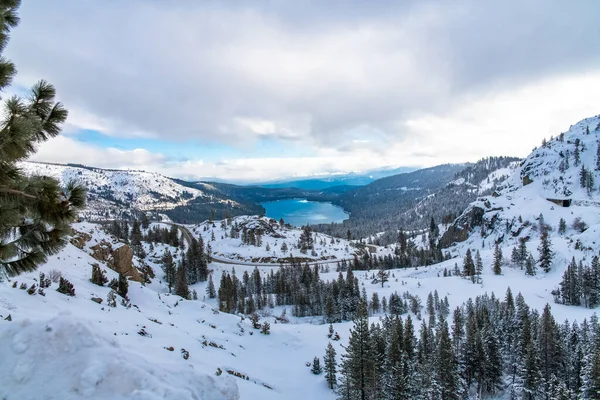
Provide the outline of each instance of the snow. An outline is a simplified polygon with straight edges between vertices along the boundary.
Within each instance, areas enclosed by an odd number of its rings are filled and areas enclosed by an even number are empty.
[[[185,205],[197,197],[203,197],[207,195],[201,190],[182,186],[169,178],[156,173],[141,171],[117,170],[110,170],[95,168],[87,168],[70,165],[51,164],[32,162],[23,162],[18,165],[27,175],[41,175],[50,176],[56,179],[63,185],[73,180],[88,188],[88,203],[87,210],[83,214],[86,218],[107,219],[104,214],[112,208],[123,208],[123,204],[127,204],[127,208],[138,209],[143,211],[172,209],[177,206]],[[105,198],[110,197],[110,201]]]
[[[275,399],[336,398],[326,386],[323,375],[315,376],[305,364],[316,356],[323,357],[328,341],[327,328],[320,317],[294,318],[287,309],[291,324],[276,323],[273,316],[282,313],[284,306],[266,310],[260,318],[271,322],[271,334],[266,336],[253,329],[248,319],[218,312],[216,300],[204,298],[206,282],[191,285],[200,295],[199,301],[188,301],[168,293],[158,261],[164,249],[169,248],[175,255],[181,250],[158,244],[145,260],[136,260],[136,265],[149,264],[158,274],[152,283],[145,286],[131,281],[128,294],[132,307],[110,307],[90,301],[92,297],[106,298],[110,288],[96,286],[89,281],[92,263],[99,263],[111,279],[117,274],[90,256],[91,246],[104,240],[117,245],[117,240],[104,233],[99,225],[91,223],[74,224],[75,231],[88,233],[93,238],[81,249],[69,244],[39,269],[45,273],[58,269],[75,287],[77,296],[69,297],[56,292],[56,282],[42,296],[11,287],[15,280],[28,286],[37,281],[38,273],[28,273],[0,284],[0,398],[4,399]],[[564,153],[578,137],[587,149],[581,153],[582,164],[593,170],[600,133],[595,131],[600,119],[594,116],[575,125],[564,136],[564,142],[550,141],[549,147],[536,149],[498,188],[497,195],[478,199],[468,208],[482,207],[487,227],[483,234],[478,227],[471,230],[468,239],[447,249],[453,259],[431,266],[390,271],[390,281],[382,285],[372,283],[372,271],[356,271],[355,275],[369,297],[375,292],[387,298],[395,291],[418,295],[423,303],[430,292],[437,290],[441,298],[447,295],[451,309],[476,296],[485,293],[503,297],[509,286],[515,296],[520,291],[529,305],[540,310],[549,302],[556,320],[582,320],[591,316],[596,310],[554,304],[552,293],[572,257],[588,262],[600,251],[600,192],[596,190],[589,194],[579,186],[578,168],[573,165],[562,175],[557,168]],[[298,242],[301,230],[275,225],[267,218],[246,216],[234,218],[233,222],[251,227],[271,226],[272,231],[264,235],[262,247],[242,245],[240,240],[227,237],[228,227],[222,228],[220,221],[186,227],[197,237],[201,236],[219,258],[236,265],[217,262],[210,263],[214,283],[218,285],[221,274],[234,268],[238,276],[257,267],[263,274],[277,267],[276,259],[292,255],[314,260],[340,260],[354,257],[356,243],[314,233],[317,256],[303,255],[293,245]],[[551,271],[530,277],[507,260],[520,238],[528,238],[527,248],[536,257],[539,240],[540,213],[551,227],[550,237],[555,255]],[[443,271],[461,267],[468,248],[480,251],[484,266],[481,285],[457,276],[443,277]],[[334,343],[339,358],[347,341],[352,322],[333,324],[342,339]],[[491,269],[494,243],[499,243],[504,256],[502,275],[494,275]],[[568,209],[549,202],[548,197],[561,198],[566,189],[574,203]],[[589,227],[581,233],[570,225],[580,217]],[[563,236],[556,231],[560,218],[566,219],[568,229]],[[337,279],[337,271],[321,273],[322,280]],[[390,254],[394,249],[376,247],[378,255]],[[499,170],[489,177],[491,182],[507,172]],[[290,249],[286,254],[279,249],[284,240]],[[228,370],[245,375],[247,379],[229,375]],[[534,182],[523,185],[524,173]],[[189,359],[182,358],[181,349],[189,351]],[[600,182],[600,172],[593,171],[596,182]],[[420,246],[422,238],[419,234],[413,240]],[[376,323],[382,314],[370,316]],[[591,135],[584,135],[586,125]],[[149,335],[138,335],[142,329]]]
[[[280,226],[278,222],[267,217],[249,216],[240,216],[232,219],[231,224],[264,230],[266,232],[262,237],[262,245],[258,246],[243,244],[240,238],[233,238],[229,237],[231,226],[224,226],[225,221],[204,222],[200,224],[187,226],[193,235],[197,238],[202,236],[205,244],[210,244],[215,258],[222,260],[253,263],[252,265],[271,263],[279,264],[280,259],[291,257],[314,261],[337,261],[353,259],[355,254],[361,255],[361,251],[357,246],[357,242],[338,238],[333,238],[327,234],[312,232],[315,254],[314,256],[310,250],[304,255],[297,246],[302,230],[298,228],[289,226]],[[381,255],[391,254],[391,249],[378,246],[372,246],[376,250],[376,254]],[[288,251],[282,251],[281,246],[285,241]],[[214,233],[215,241],[211,240]],[[270,250],[266,251],[267,243]]]

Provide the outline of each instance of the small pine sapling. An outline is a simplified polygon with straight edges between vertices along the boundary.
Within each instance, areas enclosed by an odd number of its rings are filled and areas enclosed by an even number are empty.
[[[115,291],[113,290],[112,290],[108,293],[107,298],[107,302],[108,306],[113,307],[117,307],[117,302],[116,300],[117,296]]]
[[[60,277],[59,286],[57,290],[57,292],[64,294],[68,296],[75,296],[75,290],[71,282],[64,278]]]
[[[316,375],[318,375],[322,373],[322,368],[321,366],[319,357],[314,357],[314,360],[313,360],[311,372]]]
[[[270,323],[266,321],[262,324],[262,326],[260,332],[265,335],[269,335],[270,333]]]
[[[90,281],[95,284],[99,286],[103,286],[108,282],[108,278],[106,277],[106,273],[99,268],[101,267],[97,264],[93,264],[92,267],[92,275]]]
[[[250,320],[254,329],[260,329],[261,327],[259,320],[260,319],[257,313],[252,313],[250,317]]]

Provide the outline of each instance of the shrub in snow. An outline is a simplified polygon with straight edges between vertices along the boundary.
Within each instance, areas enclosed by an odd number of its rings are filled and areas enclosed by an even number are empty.
[[[42,289],[50,287],[51,283],[51,279],[47,278],[43,272],[40,272],[39,279],[39,285],[40,289]]]
[[[97,264],[93,264],[92,267],[92,275],[90,281],[95,284],[99,286],[102,286],[108,282],[108,278],[106,277],[106,273],[99,268],[101,267]]]
[[[259,329],[261,328],[261,324],[259,323],[259,319],[260,319],[257,313],[253,313],[252,315],[251,313],[250,319],[252,323],[253,328],[255,329]]]
[[[27,293],[30,295],[34,295],[35,294],[37,289],[37,285],[34,283],[27,289]]]
[[[61,271],[56,269],[49,270],[47,278],[51,280],[52,282],[57,283],[59,282],[61,277],[62,277],[62,273]]]
[[[261,329],[261,333],[265,335],[269,335],[270,333],[270,326],[269,322],[265,321],[262,326]]]
[[[585,231],[588,227],[586,223],[579,217],[576,217],[572,224],[572,228],[577,231],[581,233]]]
[[[115,291],[117,291],[118,287],[118,280],[115,278],[114,278],[108,283],[108,287]]]
[[[113,290],[112,290],[108,293],[107,298],[107,302],[108,306],[112,307],[116,307],[117,306],[116,297],[116,292]]]
[[[57,291],[68,296],[75,296],[75,290],[72,284],[68,280],[61,277],[60,276],[59,285]]]

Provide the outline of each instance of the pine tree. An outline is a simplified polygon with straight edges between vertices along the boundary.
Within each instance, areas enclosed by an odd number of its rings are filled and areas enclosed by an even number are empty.
[[[354,326],[350,333],[349,343],[346,349],[346,354],[342,355],[341,372],[351,392],[356,394],[357,399],[365,400],[370,398],[370,392],[373,386],[375,365],[374,362],[374,352],[371,341],[367,309],[364,303],[360,301],[358,309],[357,316],[354,322]]]
[[[331,342],[329,342],[325,353],[324,362],[324,366],[325,378],[328,385],[329,389],[334,389],[337,382],[336,381],[337,364],[336,361],[336,352]]]
[[[600,171],[600,141],[598,144],[596,158],[596,168],[594,168],[598,171]]]
[[[574,164],[575,166],[579,166],[580,160],[580,148],[579,150],[580,139],[578,138],[576,139],[575,140],[574,159]]]
[[[214,284],[212,277],[212,272],[209,276],[208,284],[206,289],[206,293],[210,299],[212,299],[216,297],[216,292]]]
[[[498,243],[496,243],[494,251],[493,260],[493,271],[495,275],[500,275],[502,272],[502,259],[503,257],[501,249]]]
[[[167,282],[169,290],[169,293],[171,293],[172,288],[175,284],[176,272],[175,264],[171,252],[167,248],[162,255],[162,269],[165,275],[165,278]]]
[[[566,232],[567,227],[566,222],[564,218],[560,218],[559,223],[558,232],[560,235],[564,235]]]
[[[440,386],[441,396],[442,399],[459,399],[458,393],[459,383],[459,379],[457,367],[457,362],[454,356],[451,339],[446,321],[442,319],[438,326],[438,330],[436,334],[436,339],[437,343],[435,369],[436,367],[436,380]]]
[[[187,278],[187,274],[184,266],[180,263],[177,269],[175,283],[174,287],[176,295],[180,296],[185,299],[190,299],[190,293]]]
[[[377,279],[381,284],[381,286],[383,289],[385,281],[386,282],[388,282],[389,278],[389,274],[383,267],[378,271],[377,275]]]
[[[463,263],[463,270],[462,272],[463,276],[468,277],[474,277],[475,273],[475,267],[470,249],[467,249],[465,257]]]
[[[322,368],[321,366],[319,357],[315,356],[312,365],[311,372],[316,375],[318,375],[322,373]]]
[[[540,238],[541,240],[540,244],[538,248],[539,254],[539,259],[538,261],[542,270],[547,273],[550,271],[554,254],[551,248],[551,243],[548,232],[545,228],[541,234]]]
[[[532,276],[536,275],[536,264],[534,259],[532,255],[530,254],[529,254],[526,260],[525,264],[526,274],[530,276]]]
[[[583,188],[585,188],[587,184],[587,178],[588,172],[585,168],[583,164],[581,167],[581,169],[579,174],[580,178],[580,186]]]
[[[92,276],[90,280],[93,283],[97,285],[102,286],[108,282],[108,278],[106,276],[105,272],[101,270],[99,265],[97,264],[93,264],[92,267]],[[43,289],[42,284],[40,279],[40,287],[42,287]]]
[[[118,279],[117,290],[116,290],[118,295],[120,295],[123,299],[127,299],[128,287],[129,286],[127,278],[122,274],[119,274]]]
[[[477,250],[475,256],[475,267],[476,283],[482,283],[483,262],[480,254],[479,250]]]
[[[0,268],[9,276],[15,276],[24,272],[31,272],[46,261],[48,255],[55,254],[66,245],[71,223],[85,204],[85,190],[80,186],[69,182],[65,188],[61,188],[57,180],[43,176],[26,176],[15,163],[25,160],[35,153],[38,145],[58,135],[68,113],[61,103],[55,101],[55,88],[49,83],[42,80],[35,84],[25,98],[14,95],[6,97],[0,127],[0,230]],[[3,56],[11,29],[16,27],[20,21],[16,11],[20,5],[20,0],[2,0],[0,4],[0,91],[6,91],[16,73],[16,67]]]

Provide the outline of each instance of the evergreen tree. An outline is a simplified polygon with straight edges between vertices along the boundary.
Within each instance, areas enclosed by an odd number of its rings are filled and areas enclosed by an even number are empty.
[[[580,178],[580,185],[583,189],[584,188],[587,186],[587,180],[588,172],[585,168],[583,164],[581,167],[581,169],[579,174]]]
[[[566,222],[564,218],[560,218],[559,223],[558,232],[560,235],[564,235],[566,232],[567,227]]]
[[[436,360],[435,364],[436,370],[436,380],[440,386],[441,398],[445,400],[455,399],[459,400],[458,391],[460,385],[456,359],[455,359],[452,347],[452,341],[450,337],[446,320],[440,321],[436,335],[437,346],[436,351]]]
[[[596,161],[596,165],[595,169],[598,171],[600,171],[600,143],[599,141],[597,148]]]
[[[498,243],[496,243],[494,251],[493,260],[493,271],[495,275],[500,275],[502,271],[502,259],[503,257],[501,249]]]
[[[319,357],[316,357],[315,355],[312,365],[311,372],[316,375],[318,375],[322,373],[322,368],[321,366]]]
[[[99,265],[97,264],[93,264],[92,267],[92,276],[90,280],[93,283],[97,285],[102,286],[108,282],[108,278],[106,276],[105,272],[101,270]],[[40,287],[44,288],[43,287],[42,279],[40,279]]]
[[[389,274],[383,267],[378,271],[377,275],[377,279],[381,284],[381,286],[383,289],[385,281],[386,282],[388,282]]]
[[[216,292],[214,284],[212,277],[212,272],[209,276],[208,284],[206,289],[206,293],[210,299],[212,299],[216,297]]]
[[[536,264],[534,259],[532,255],[530,254],[529,254],[526,260],[525,264],[526,274],[530,276],[532,276],[536,275]]]
[[[470,249],[467,249],[465,257],[463,263],[463,270],[462,272],[463,276],[468,277],[474,277],[475,273],[475,267]]]
[[[176,273],[176,269],[174,261],[171,252],[166,248],[162,256],[162,263],[161,267],[165,275],[165,279],[167,282],[169,290],[170,294],[172,289],[175,283]]]
[[[477,250],[475,256],[475,267],[476,283],[482,283],[483,262],[480,254],[479,250]]]
[[[336,352],[331,342],[329,342],[325,353],[324,362],[324,366],[325,378],[328,385],[329,389],[334,389],[337,382],[336,381],[337,364],[336,361]]]
[[[341,371],[352,395],[351,399],[355,399],[366,400],[371,398],[371,391],[373,387],[375,366],[374,359],[374,351],[372,347],[367,310],[364,303],[360,301],[356,319],[354,322],[354,327],[350,333],[349,343],[346,349],[346,354],[342,355]]]
[[[541,234],[540,238],[541,240],[540,244],[538,248],[539,254],[539,259],[538,261],[542,270],[547,273],[550,271],[554,254],[551,248],[551,243],[548,232],[545,228]]]
[[[65,188],[61,188],[57,180],[43,176],[26,176],[15,163],[25,160],[35,153],[38,145],[59,134],[68,114],[62,104],[55,101],[55,88],[49,83],[42,80],[35,84],[25,98],[14,95],[5,99],[0,128],[0,239],[0,268],[9,276],[15,276],[21,273],[34,271],[38,265],[45,263],[48,255],[55,254],[66,245],[71,223],[85,204],[85,190],[80,186],[69,182]],[[6,91],[16,73],[15,65],[3,56],[11,29],[16,27],[20,21],[16,11],[20,5],[20,0],[2,0],[0,4],[0,91]]]
[[[190,293],[187,278],[187,274],[184,266],[180,263],[177,269],[175,283],[174,287],[176,295],[180,296],[185,299],[190,299]]]
[[[128,287],[129,286],[127,278],[122,274],[119,274],[118,278],[117,289],[117,294],[121,296],[123,299],[127,299]]]

